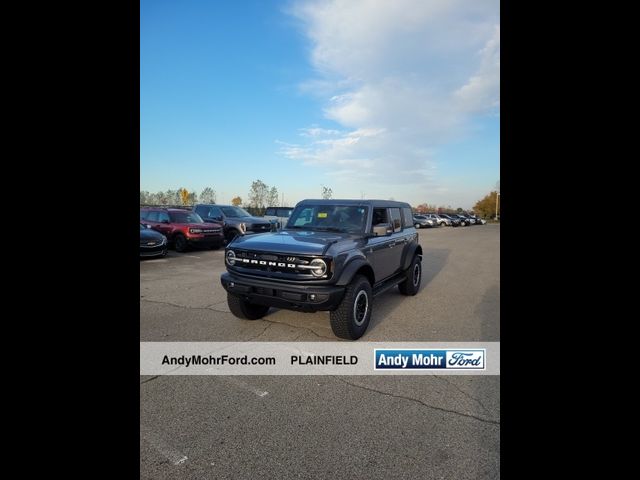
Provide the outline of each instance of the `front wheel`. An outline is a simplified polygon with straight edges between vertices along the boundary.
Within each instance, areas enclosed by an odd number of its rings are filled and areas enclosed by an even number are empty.
[[[174,239],[175,246],[175,250],[178,252],[184,252],[187,250],[188,244],[186,238],[181,234],[177,234]]]
[[[420,228],[420,224],[418,223],[416,223],[415,226],[416,229],[419,229]]]
[[[247,320],[256,320],[262,318],[267,314],[269,307],[248,302],[248,301],[229,293],[227,295],[227,300],[229,308],[232,314],[239,318]]]
[[[421,278],[421,263],[420,258],[417,254],[413,259],[413,260],[409,268],[405,272],[405,280],[399,284],[399,288],[400,292],[404,295],[411,296],[415,295],[418,291],[420,286]]]
[[[346,339],[355,340],[361,337],[365,332],[370,321],[372,309],[372,291],[371,286],[367,278],[361,275],[357,275],[346,288],[345,295],[337,309],[330,312],[330,320],[332,331],[337,337]]]

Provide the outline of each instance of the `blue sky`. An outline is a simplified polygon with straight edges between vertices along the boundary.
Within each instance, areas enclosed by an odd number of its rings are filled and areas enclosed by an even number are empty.
[[[394,198],[415,204],[426,203],[468,208],[493,188],[499,179],[499,1],[418,0],[280,1],[141,1],[140,37],[140,162],[141,190],[153,191],[182,188],[198,192],[208,185],[216,190],[219,203],[228,203],[236,195],[246,199],[252,181],[258,179],[278,188],[289,206],[304,198],[319,198],[322,185],[331,187],[336,198]]]

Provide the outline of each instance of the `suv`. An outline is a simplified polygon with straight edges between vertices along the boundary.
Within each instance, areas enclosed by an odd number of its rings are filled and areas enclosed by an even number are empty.
[[[268,220],[276,223],[276,229],[278,230],[282,228],[286,225],[289,218],[293,210],[293,207],[267,207],[266,212],[265,210],[264,218]]]
[[[205,223],[201,217],[190,210],[173,208],[140,208],[140,217],[141,223],[150,225],[155,230],[165,235],[170,243],[172,243],[178,252],[185,252],[190,246],[197,245],[212,248],[220,248],[224,241],[221,224]]]
[[[413,222],[416,229],[423,228],[432,228],[436,226],[436,221],[430,218],[426,215],[418,214],[413,214]]]
[[[206,204],[198,204],[193,207],[193,211],[202,217],[205,222],[215,222],[222,223],[224,232],[224,238],[227,243],[231,242],[236,236],[250,235],[250,234],[270,232],[272,228],[272,224],[263,218],[251,216],[248,212],[239,207],[230,205]]]
[[[242,319],[255,320],[266,315],[270,306],[307,312],[330,311],[331,328],[337,337],[355,340],[364,334],[370,321],[374,297],[398,285],[400,292],[405,295],[414,295],[420,290],[422,249],[418,242],[418,234],[413,224],[413,217],[410,205],[403,202],[376,200],[303,200],[297,204],[286,226],[282,231],[256,236],[237,237],[224,249],[227,272],[222,274],[221,282],[226,291],[229,308],[234,315]]]

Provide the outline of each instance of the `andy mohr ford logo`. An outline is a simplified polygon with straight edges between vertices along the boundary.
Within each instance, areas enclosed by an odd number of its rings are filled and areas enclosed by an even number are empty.
[[[398,370],[421,369],[454,369],[458,370],[467,369],[472,369],[485,370],[486,349],[457,349],[435,350],[413,349],[375,349],[375,357],[374,370],[380,370],[385,369]]]

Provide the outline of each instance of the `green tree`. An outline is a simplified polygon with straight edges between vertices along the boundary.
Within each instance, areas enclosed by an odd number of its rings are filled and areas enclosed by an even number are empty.
[[[269,187],[265,183],[260,180],[255,180],[257,181],[252,182],[251,188],[248,195],[249,201],[248,207],[260,208],[264,208],[268,197],[269,191]]]
[[[278,206],[278,198],[279,194],[277,189],[274,185],[269,191],[267,197],[267,205],[265,206],[274,206],[274,207]]]
[[[202,190],[202,191],[200,195],[200,201],[203,203],[211,204],[215,204],[216,202],[217,196],[215,190],[211,187],[207,187]]]

